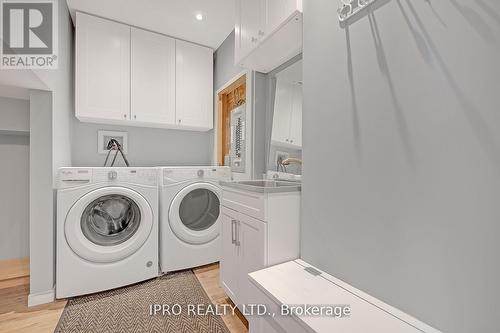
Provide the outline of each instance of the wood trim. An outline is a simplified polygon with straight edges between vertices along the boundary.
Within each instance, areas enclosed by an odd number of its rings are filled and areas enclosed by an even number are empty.
[[[244,85],[246,85],[246,74],[243,74],[242,76],[237,79],[236,80],[221,91],[220,90],[219,94],[227,94],[231,92],[237,88],[238,87]]]
[[[224,164],[224,151],[223,147],[224,139],[223,127],[224,121],[223,112],[224,114],[223,98],[224,100],[223,96],[220,92],[218,95],[218,122],[217,126],[218,130],[217,147],[218,156],[217,157],[217,165],[219,166],[223,166]]]
[[[19,258],[7,260],[0,261],[0,281],[5,280],[29,276],[30,271],[29,270],[29,257],[22,257],[24,258]]]
[[[247,88],[246,90],[247,74],[243,74],[237,79],[219,92],[217,95],[218,106],[217,139],[217,158],[216,156],[217,165],[222,166],[224,165],[224,156],[229,153],[229,143],[230,137],[229,133],[230,129],[230,115],[232,110],[239,105],[246,103],[246,96]]]

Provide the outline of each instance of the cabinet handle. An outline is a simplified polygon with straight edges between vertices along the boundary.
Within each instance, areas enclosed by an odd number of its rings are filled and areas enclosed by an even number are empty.
[[[286,139],[286,142],[290,141],[288,140],[290,139]]]
[[[134,119],[136,119],[136,115],[134,115]]]
[[[265,35],[264,31],[260,30],[259,30],[258,34],[260,35],[258,36],[264,36]]]
[[[251,41],[254,43],[258,41],[258,39],[254,37],[252,37]]]
[[[180,120],[179,118],[178,123],[181,123],[181,119]]]
[[[240,246],[241,245],[240,241],[240,237],[239,233],[240,223],[242,222],[238,221],[234,221],[236,222],[236,228],[235,228],[236,230],[235,243],[233,243],[237,246]]]
[[[128,115],[124,114],[124,118],[127,118],[127,116]]]
[[[237,221],[233,219],[232,221],[231,219],[231,228],[232,240],[232,244],[235,244],[236,240],[235,232],[236,230],[235,225]]]

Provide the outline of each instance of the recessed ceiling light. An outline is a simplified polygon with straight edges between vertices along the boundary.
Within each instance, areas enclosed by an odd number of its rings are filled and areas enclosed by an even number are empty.
[[[204,17],[203,16],[201,13],[197,13],[199,14],[196,14],[196,18],[198,21],[202,21]]]

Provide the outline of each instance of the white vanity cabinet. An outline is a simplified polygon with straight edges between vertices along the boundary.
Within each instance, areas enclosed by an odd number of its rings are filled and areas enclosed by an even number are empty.
[[[222,212],[222,244],[223,252],[221,260],[221,285],[227,294],[238,307],[242,310],[241,306],[252,302],[252,288],[247,274],[269,266],[297,258],[299,254],[299,243],[300,191],[277,193],[260,193],[248,191],[223,185]]]
[[[118,123],[130,120],[130,27],[125,25],[77,12],[76,17],[77,21],[76,36],[76,82],[75,87],[76,117],[83,121],[92,121],[99,120],[105,123]]]
[[[82,121],[106,124],[118,124],[130,126],[155,127],[205,131],[213,129],[213,53],[212,49],[151,32],[78,12],[76,16],[76,78],[75,90],[76,100],[75,111],[76,117]]]
[[[301,52],[302,48],[302,0],[238,0],[235,30],[235,63],[241,66],[265,73],[269,72]]]
[[[295,149],[300,149],[302,146],[302,86],[297,83],[293,83],[278,79],[276,85],[276,90],[274,110],[272,134],[272,143],[277,145]]]
[[[228,208],[223,208],[222,213],[222,224],[223,254],[221,264],[221,268],[222,284],[228,295],[236,304],[244,303],[248,298],[246,285],[247,275],[251,272],[261,269],[267,266],[266,248],[267,232],[266,223],[241,214]]]

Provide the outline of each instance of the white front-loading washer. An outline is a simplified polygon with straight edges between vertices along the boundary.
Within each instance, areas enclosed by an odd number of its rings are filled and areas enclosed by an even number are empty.
[[[219,261],[222,253],[220,234],[221,227],[220,216],[220,203],[222,196],[222,190],[218,181],[231,181],[231,171],[229,167],[166,167],[160,169],[160,267],[163,272],[167,272],[191,268]]]
[[[108,290],[157,277],[159,273],[158,252],[159,247],[158,226],[159,211],[158,182],[158,168],[62,168],[59,171],[57,198],[56,261],[56,298],[62,298]]]

